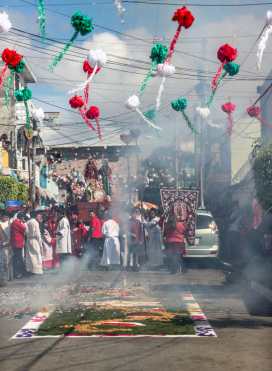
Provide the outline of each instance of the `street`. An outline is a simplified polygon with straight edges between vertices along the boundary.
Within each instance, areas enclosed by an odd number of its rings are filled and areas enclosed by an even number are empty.
[[[213,267],[199,265],[190,267],[185,274],[170,275],[165,271],[121,272],[117,271],[101,272],[91,272],[85,271],[75,274],[66,281],[53,275],[16,281],[1,289],[1,324],[0,365],[1,371],[70,370],[180,370],[247,370],[272,370],[271,336],[272,318],[250,316],[241,299],[238,287],[223,285],[224,278],[221,271]],[[14,310],[13,296],[22,300],[21,307],[29,301],[35,306],[53,304],[54,300],[66,300],[65,293],[69,292],[69,300],[73,300],[80,287],[90,288],[125,289],[144,287],[151,296],[179,306],[182,293],[191,293],[201,308],[218,337],[178,338],[151,338],[147,337],[137,338],[70,338],[61,337],[44,339],[27,339],[9,340],[14,335],[32,316],[11,312],[3,316],[4,307],[7,311],[10,305]],[[65,291],[68,287],[73,288],[69,291]],[[2,302],[5,294],[7,299]],[[54,289],[58,294],[54,296]]]

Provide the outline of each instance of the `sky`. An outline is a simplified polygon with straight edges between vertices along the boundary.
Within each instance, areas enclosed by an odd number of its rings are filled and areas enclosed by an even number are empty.
[[[206,100],[207,96],[198,96],[197,84],[206,82],[208,86],[219,65],[216,55],[217,49],[226,42],[237,48],[239,54],[237,62],[241,64],[240,76],[222,84],[213,103],[211,121],[217,125],[226,126],[226,115],[221,109],[222,104],[230,99],[237,107],[234,116],[235,125],[233,136],[237,138],[248,138],[256,132],[256,126],[245,125],[247,107],[252,104],[258,95],[256,89],[258,85],[262,85],[271,68],[272,38],[269,42],[263,60],[262,70],[258,71],[256,65],[256,41],[265,22],[266,11],[272,9],[272,5],[236,6],[233,4],[264,3],[264,1],[243,0],[237,1],[194,0],[181,2],[176,0],[160,1],[147,0],[145,4],[137,3],[132,0],[123,4],[126,9],[122,23],[112,0],[91,1],[75,0],[45,0],[47,37],[57,41],[65,42],[72,36],[73,30],[70,24],[70,17],[75,11],[80,10],[91,17],[94,23],[94,31],[89,35],[77,39],[75,44],[87,50],[71,48],[65,59],[57,66],[53,73],[49,72],[48,65],[61,46],[57,43],[43,43],[38,38],[30,37],[25,32],[38,34],[37,11],[37,1],[10,0],[6,1],[0,0],[0,9],[8,12],[14,27],[19,31],[8,33],[0,38],[0,47],[12,47],[23,54],[31,67],[37,79],[37,83],[31,86],[35,105],[43,107],[45,111],[61,110],[60,126],[56,129],[45,129],[46,144],[90,144],[99,143],[96,136],[85,126],[77,113],[69,112],[69,98],[68,91],[85,80],[81,65],[89,49],[101,48],[108,54],[108,63],[96,76],[91,86],[90,99],[92,105],[99,106],[101,113],[101,124],[104,135],[104,145],[109,144],[111,139],[130,128],[137,127],[143,131],[144,137],[149,144],[171,142],[174,138],[174,127],[178,126],[180,136],[185,144],[192,141],[193,137],[182,118],[181,114],[172,110],[170,102],[184,95],[188,101],[187,113],[194,124],[196,120],[195,108]],[[128,111],[124,104],[128,97],[137,91],[149,67],[149,56],[153,41],[157,40],[168,45],[175,32],[176,24],[171,21],[172,13],[180,6],[170,4],[187,5],[196,18],[192,28],[182,31],[172,62],[176,67],[177,72],[173,78],[167,79],[161,107],[155,122],[164,129],[159,133],[147,129],[146,125],[135,112]],[[154,78],[148,86],[141,100],[141,109],[145,111],[154,105],[161,78]],[[219,2],[228,6],[216,6]],[[65,108],[59,110],[55,105]]]

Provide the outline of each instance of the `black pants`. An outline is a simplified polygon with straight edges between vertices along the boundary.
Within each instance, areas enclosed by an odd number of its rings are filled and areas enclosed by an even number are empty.
[[[89,269],[91,269],[95,268],[99,265],[101,258],[103,254],[104,240],[103,238],[92,238],[89,243],[88,252],[87,252],[89,257],[88,261],[88,265]]]
[[[23,249],[19,248],[13,248],[13,263],[14,275],[15,277],[19,275],[21,275],[25,273],[25,269],[23,257]]]

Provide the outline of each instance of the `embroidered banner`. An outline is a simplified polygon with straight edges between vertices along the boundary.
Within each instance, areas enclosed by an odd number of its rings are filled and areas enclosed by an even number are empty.
[[[196,216],[196,212],[198,204],[198,190],[194,190],[169,188],[162,188],[160,191],[162,205],[165,215],[170,215],[168,214],[173,213],[181,219],[186,221],[187,227],[187,239],[190,244],[194,244],[195,240]]]

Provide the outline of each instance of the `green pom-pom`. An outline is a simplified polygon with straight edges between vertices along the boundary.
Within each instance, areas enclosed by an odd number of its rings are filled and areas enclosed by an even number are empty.
[[[234,76],[239,73],[240,67],[240,65],[234,62],[230,62],[226,64],[225,63],[224,69],[230,76]]]
[[[23,88],[23,89],[20,90],[20,89],[15,90],[14,94],[17,101],[20,102],[30,100],[32,98],[32,94],[31,90],[27,88]]]
[[[79,11],[76,11],[71,18],[71,23],[75,30],[83,36],[93,31],[94,27],[93,26],[92,21],[88,16],[84,15]]]
[[[185,98],[180,98],[176,100],[171,102],[171,104],[172,108],[176,111],[181,111],[181,112],[185,110],[187,106],[187,99]]]
[[[151,57],[152,62],[156,62],[158,64],[163,63],[165,60],[167,56],[168,52],[168,48],[160,43],[157,43],[152,47],[151,52],[150,59]]]
[[[144,113],[145,117],[149,119],[150,120],[154,120],[156,115],[155,109],[151,109],[149,110]]]
[[[17,67],[14,67],[10,65],[9,64],[9,69],[17,73],[22,73],[24,71],[25,67],[25,63],[22,59],[16,66]]]

